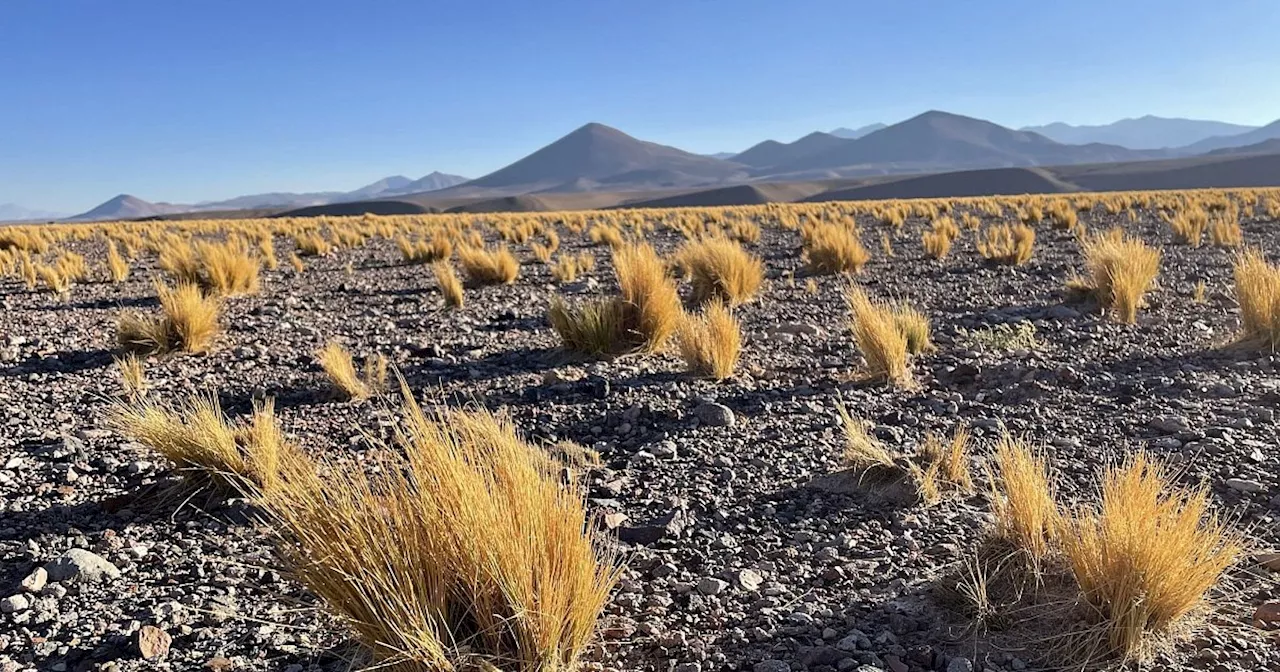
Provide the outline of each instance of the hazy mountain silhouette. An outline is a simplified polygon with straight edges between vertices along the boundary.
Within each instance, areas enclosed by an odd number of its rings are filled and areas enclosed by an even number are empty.
[[[847,142],[834,135],[821,132],[814,132],[790,143],[782,143],[772,140],[766,140],[731,158],[734,162],[755,167],[766,167],[795,162],[841,145]]]
[[[588,123],[558,140],[503,168],[459,186],[458,189],[482,189],[527,192],[554,188],[580,180],[603,180],[631,172],[637,180],[646,179],[646,170],[650,176],[660,174],[664,183],[672,181],[690,185],[717,182],[746,176],[742,166],[725,161],[634,138],[616,129],[597,123]],[[624,185],[631,187],[645,186],[640,182]]]
[[[1143,152],[1110,145],[1065,145],[1035,133],[1013,130],[987,121],[939,111],[930,111],[854,140],[846,140],[841,145],[798,161],[773,167],[772,173],[786,173],[846,167],[862,167],[891,172],[1103,162],[1131,160],[1164,155],[1160,153]]]
[[[1257,154],[1280,154],[1280,138],[1272,138],[1255,144],[1238,147],[1229,147],[1210,151],[1204,154],[1204,156],[1238,155]]]
[[[344,194],[345,198],[356,199],[371,198],[387,192],[399,192],[415,182],[411,179],[402,175],[397,175],[384,178],[360,188]]]
[[[1280,119],[1264,126],[1244,133],[1208,138],[1182,148],[1186,153],[1200,154],[1215,150],[1233,147],[1243,147],[1256,144],[1273,139],[1280,138]]]
[[[187,207],[164,203],[151,203],[127,194],[121,194],[90,210],[70,218],[72,220],[105,220],[132,219],[184,212]]]
[[[469,178],[457,175],[447,174],[438,171],[434,171],[403,186],[388,190],[384,193],[391,194],[402,194],[434,191],[447,188],[467,182]]]
[[[0,203],[0,222],[5,221],[31,221],[52,220],[66,217],[67,213],[61,213],[27,208],[14,203]]]
[[[1166,118],[1148,115],[1138,118],[1128,118],[1104,125],[1087,125],[1075,126],[1059,122],[1041,126],[1028,126],[1020,130],[1038,133],[1058,142],[1066,144],[1080,144],[1099,143],[1117,145],[1132,149],[1154,149],[1183,147],[1211,137],[1242,134],[1258,127],[1208,120],[1196,120],[1180,118]]]
[[[845,139],[857,139],[887,127],[887,125],[882,123],[874,123],[855,129],[841,127],[830,131],[830,135]]]

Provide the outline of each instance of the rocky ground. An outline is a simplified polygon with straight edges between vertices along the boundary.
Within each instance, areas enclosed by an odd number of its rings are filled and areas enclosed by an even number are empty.
[[[983,464],[1001,425],[1045,444],[1070,497],[1087,497],[1100,466],[1141,447],[1178,464],[1183,483],[1208,483],[1218,506],[1242,525],[1256,554],[1280,548],[1280,454],[1276,448],[1280,357],[1222,348],[1237,326],[1228,250],[1171,246],[1167,226],[1147,212],[1134,224],[1098,211],[1084,220],[1095,230],[1118,220],[1165,250],[1162,275],[1135,327],[1112,324],[1087,305],[1065,303],[1064,281],[1081,268],[1076,244],[1067,234],[1040,227],[1035,257],[1025,268],[992,268],[981,262],[967,232],[942,264],[921,258],[919,221],[909,221],[890,259],[878,251],[859,281],[874,295],[910,300],[930,314],[939,351],[916,360],[916,390],[861,386],[838,277],[817,277],[817,294],[807,290],[795,233],[769,229],[754,250],[766,259],[770,279],[761,299],[739,309],[748,336],[739,376],[721,383],[689,378],[673,354],[584,363],[564,358],[543,316],[551,291],[588,295],[612,285],[605,249],[590,280],[560,289],[522,246],[522,278],[513,286],[468,289],[466,307],[447,312],[426,267],[402,265],[387,240],[309,261],[306,272],[265,271],[261,295],[228,300],[225,333],[213,354],[150,360],[146,372],[155,395],[217,390],[228,413],[246,413],[254,396],[275,396],[284,427],[310,450],[365,450],[364,433],[387,433],[396,413],[392,400],[334,401],[312,354],[330,338],[342,339],[356,355],[385,352],[428,403],[476,402],[507,409],[531,438],[570,438],[600,451],[605,466],[590,474],[592,505],[622,541],[629,570],[611,603],[592,664],[616,670],[894,670],[1023,670],[1045,663],[1036,644],[973,631],[936,593],[991,525],[985,492],[923,508],[832,485],[843,448],[836,403],[873,422],[880,438],[905,447],[963,421],[974,427]],[[103,428],[104,410],[121,391],[112,356],[114,320],[123,308],[155,310],[149,258],[124,285],[78,284],[67,302],[5,278],[0,284],[0,669],[346,670],[354,650],[315,601],[282,575],[269,538],[243,503],[175,490],[169,468],[136,444]],[[1278,577],[1247,557],[1231,575],[1196,633],[1156,658],[1156,669],[1280,670],[1278,635],[1251,623],[1259,605],[1280,600]],[[972,330],[1025,323],[1034,326],[1035,343],[1003,348],[981,345]],[[1245,239],[1280,259],[1277,222],[1248,218]],[[664,251],[679,242],[669,231],[652,236]],[[1208,285],[1206,304],[1190,299],[1198,279]],[[73,242],[96,260],[101,246]],[[881,225],[868,223],[870,248]]]

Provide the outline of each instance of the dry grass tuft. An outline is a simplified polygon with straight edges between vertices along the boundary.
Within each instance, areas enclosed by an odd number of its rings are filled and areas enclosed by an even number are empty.
[[[1235,296],[1240,307],[1241,331],[1236,340],[1242,344],[1274,351],[1280,344],[1280,267],[1267,262],[1259,250],[1250,248],[1240,255],[1234,263]]]
[[[205,296],[195,284],[181,283],[171,288],[157,281],[155,286],[163,314],[156,319],[135,313],[123,313],[117,324],[117,344],[126,351],[141,354],[162,354],[176,351],[203,352],[208,350],[221,329],[219,322],[220,302],[216,297]]]
[[[996,519],[998,534],[1017,547],[1026,551],[1037,565],[1054,551],[1062,529],[1062,518],[1056,502],[1056,491],[1050,476],[1047,459],[1042,453],[1006,433],[998,441],[995,451],[999,485],[992,484],[992,511]]]
[[[764,278],[764,267],[760,259],[750,254],[736,241],[719,237],[710,237],[685,243],[676,253],[676,257],[691,279],[693,290],[692,299],[696,304],[716,300],[726,301],[731,306],[739,305],[752,299],[759,290]]]
[[[944,216],[934,220],[930,229],[922,234],[922,242],[926,256],[931,259],[940,260],[945,258],[949,252],[955,239],[960,235],[960,229],[951,218]]]
[[[854,418],[843,404],[838,404],[837,408],[844,432],[845,438],[842,460],[846,467],[859,472],[864,472],[878,468],[895,468],[894,456],[881,441],[870,432],[870,422],[859,418]]]
[[[970,492],[974,487],[974,482],[970,468],[970,446],[972,435],[967,426],[959,424],[946,441],[938,434],[931,432],[926,435],[919,450],[921,459],[937,474],[936,479],[959,491]]]
[[[871,378],[899,385],[910,383],[910,373],[908,363],[908,338],[900,328],[892,305],[872,301],[861,288],[852,287],[847,294],[848,305],[852,313],[851,328],[856,344],[868,363],[868,372]]]
[[[909,305],[901,303],[894,303],[892,309],[894,322],[896,326],[906,339],[908,352],[913,355],[931,351],[935,349],[931,339],[931,328],[928,318],[919,310]]]
[[[447,306],[453,308],[458,308],[464,305],[465,296],[463,285],[452,265],[447,261],[442,260],[434,263],[431,270]]]
[[[514,254],[507,247],[487,248],[464,246],[459,248],[459,260],[469,281],[478,285],[509,284],[513,283],[519,275],[520,265]]]
[[[1210,240],[1215,247],[1236,248],[1243,246],[1243,232],[1237,217],[1225,214],[1214,218],[1209,225]]]
[[[728,306],[720,302],[712,302],[706,306],[702,316],[686,316],[676,335],[679,351],[690,370],[697,374],[721,380],[732,376],[740,354],[742,338],[740,324]]]
[[[283,554],[294,578],[336,611],[371,655],[375,667],[409,671],[476,670],[570,671],[576,669],[620,571],[613,556],[601,550],[589,530],[584,491],[574,479],[565,484],[544,452],[523,442],[509,422],[483,411],[456,411],[430,420],[406,392],[405,420],[397,433],[400,451],[386,451],[382,468],[370,471],[357,464],[320,463],[294,453],[283,464],[280,484],[257,499],[281,532]]]
[[[197,246],[200,268],[198,272],[199,282],[205,290],[224,296],[258,293],[260,261],[250,250],[245,242],[239,238],[232,238],[222,243],[201,243]]]
[[[447,237],[437,236],[427,240],[412,241],[404,236],[400,236],[394,239],[404,261],[410,264],[427,264],[447,259],[452,255],[453,249],[452,243]]]
[[[106,251],[106,265],[108,272],[108,276],[113,283],[119,283],[126,280],[130,272],[130,267],[128,262],[120,253],[117,245],[114,240],[108,240]]]
[[[1082,282],[1069,283],[1069,288],[1086,290],[1095,297],[1101,306],[1110,311],[1118,321],[1130,324],[1135,323],[1138,308],[1142,303],[1144,294],[1150,289],[1159,271],[1161,252],[1145,244],[1142,240],[1125,236],[1121,230],[1116,228],[1107,233],[1090,236],[1082,243],[1087,279]]]
[[[1208,214],[1202,209],[1196,208],[1179,211],[1170,221],[1170,226],[1176,243],[1189,245],[1197,248],[1201,246],[1204,232],[1209,223]]]
[[[1204,602],[1205,596],[1241,552],[1240,538],[1208,511],[1208,492],[1204,487],[1189,491],[1176,490],[1162,468],[1141,452],[1122,467],[1109,469],[1102,478],[1101,501],[1098,510],[1078,512],[1060,540],[1084,599],[1093,609],[1093,617],[1100,625],[1099,637],[1110,651],[1125,660],[1142,659],[1149,653],[1153,638],[1165,635]]]
[[[549,265],[551,275],[559,283],[570,283],[575,281],[579,275],[589,272],[595,268],[595,257],[588,251],[575,255],[564,253]]]
[[[330,379],[335,389],[348,400],[363,400],[385,391],[387,387],[387,359],[381,355],[366,358],[363,374],[358,371],[349,352],[340,344],[332,340],[316,354],[317,360]]]
[[[823,223],[807,229],[804,241],[804,254],[809,271],[818,274],[842,274],[859,273],[870,259],[870,254],[862,244],[856,230],[839,224]]]
[[[999,264],[1016,266],[1026,264],[1033,256],[1035,232],[1031,227],[1021,224],[1014,226],[1005,224],[989,226],[977,240],[976,244],[979,254],[986,259]]]
[[[648,244],[624,244],[614,251],[614,269],[620,289],[620,296],[590,301],[578,306],[570,306],[558,297],[554,298],[548,313],[548,320],[568,349],[595,355],[625,353],[639,351],[653,352],[661,349],[680,324],[684,314],[675,284],[667,274],[664,262]]]
[[[145,394],[147,387],[146,379],[142,362],[134,353],[129,353],[121,357],[113,358],[120,372],[122,389],[126,398],[134,398]]]
[[[289,261],[291,266],[296,274],[301,274],[304,272],[306,267],[304,262],[298,254],[295,252],[290,254]]]
[[[108,419],[109,426],[164,456],[189,478],[208,479],[224,490],[249,494],[277,482],[276,474],[282,455],[294,450],[283,438],[275,419],[273,401],[256,406],[248,423],[233,424],[225,418],[215,396],[195,395],[181,405],[174,407],[151,401],[138,401],[118,404],[111,409]]]

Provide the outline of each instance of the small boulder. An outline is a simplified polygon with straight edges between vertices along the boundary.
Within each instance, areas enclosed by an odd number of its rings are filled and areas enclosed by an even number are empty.
[[[694,413],[702,423],[710,426],[725,427],[733,427],[736,423],[736,417],[732,410],[726,406],[716,403],[704,403],[695,408]]]
[[[40,592],[46,586],[48,579],[48,572],[42,567],[38,567],[24,578],[19,585],[25,592],[34,594]]]
[[[136,642],[139,653],[144,660],[153,660],[163,657],[169,652],[172,641],[172,637],[162,629],[152,625],[144,625],[137,631]]]
[[[73,548],[55,560],[44,566],[48,579],[57,582],[75,579],[90,582],[97,582],[105,580],[118,578],[121,574],[120,570],[113,564],[101,556],[85,549]]]

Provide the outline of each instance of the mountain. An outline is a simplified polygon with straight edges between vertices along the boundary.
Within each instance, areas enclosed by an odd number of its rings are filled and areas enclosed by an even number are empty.
[[[721,160],[726,160],[730,159],[738,153],[732,152],[717,152],[710,154],[704,156]]]
[[[857,139],[887,127],[887,125],[882,123],[874,123],[855,129],[841,127],[830,131],[830,135],[845,139]]]
[[[402,187],[398,187],[387,191],[386,194],[403,194],[434,191],[451,187],[470,181],[465,177],[435,171],[419,179],[410,182]]]
[[[1014,130],[983,120],[937,111],[930,111],[798,161],[773,167],[770,172],[776,175],[835,168],[858,169],[864,172],[918,172],[966,168],[984,168],[1124,161],[1163,156],[1162,152],[1144,152],[1103,144],[1065,145],[1035,133]]]
[[[847,141],[828,133],[814,132],[791,143],[782,143],[771,140],[764,141],[731,158],[731,160],[737,163],[755,167],[766,167],[798,161],[846,143]]]
[[[1075,126],[1059,122],[1046,125],[1025,127],[1020,130],[1037,133],[1064,144],[1080,144],[1099,143],[1117,145],[1131,149],[1154,149],[1182,147],[1216,136],[1236,135],[1254,130],[1258,127],[1240,125],[1217,121],[1159,117],[1148,115],[1138,118],[1127,118],[1110,124]]]
[[[456,187],[468,190],[484,189],[514,193],[551,189],[585,180],[610,181],[613,189],[642,187],[657,184],[663,186],[689,186],[745,178],[743,167],[733,163],[634,138],[616,129],[597,123],[588,123],[558,140],[499,170]]]
[[[1183,152],[1191,154],[1201,154],[1215,150],[1233,147],[1244,147],[1280,137],[1280,119],[1265,126],[1244,133],[1208,138],[1181,148]]]
[[[127,194],[121,194],[84,213],[68,218],[77,221],[102,220],[118,220],[142,218],[188,211],[191,207],[162,203],[151,203]]]
[[[1238,147],[1229,147],[1210,151],[1204,154],[1204,156],[1239,155],[1256,154],[1275,154],[1280,153],[1280,138],[1273,138],[1255,144]]]
[[[412,179],[401,175],[397,175],[384,178],[365,186],[345,194],[344,197],[353,200],[375,197],[386,192],[394,192],[398,193],[404,188],[414,183]]]
[[[60,213],[49,211],[31,209],[12,203],[0,203],[0,222],[5,221],[37,221],[58,219],[66,216],[66,213]]]
[[[344,196],[344,192],[308,192],[304,193],[284,192],[265,193],[240,196],[219,201],[208,201],[189,206],[173,206],[182,208],[187,211],[254,209],[289,206],[296,207],[328,203],[340,199]]]

